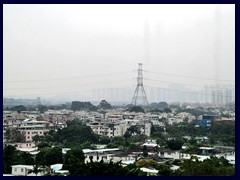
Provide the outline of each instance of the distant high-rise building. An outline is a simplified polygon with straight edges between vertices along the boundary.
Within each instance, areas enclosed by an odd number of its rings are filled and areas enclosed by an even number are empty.
[[[42,104],[41,99],[40,97],[37,97],[37,103],[36,101],[37,105],[41,105]]]
[[[232,89],[232,101],[236,102],[235,101],[235,89]]]
[[[232,102],[234,98],[233,97],[233,91],[235,91],[233,86],[227,85],[215,85],[209,86],[205,86],[204,91],[204,97],[205,103],[209,103],[215,105],[222,105],[226,103]]]
[[[232,89],[226,89],[225,91],[225,95],[224,100],[225,98],[224,103],[230,103],[232,100],[232,91],[233,93]]]

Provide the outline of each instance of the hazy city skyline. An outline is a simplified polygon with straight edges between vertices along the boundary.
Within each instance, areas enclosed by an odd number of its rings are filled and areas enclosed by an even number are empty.
[[[155,5],[25,5],[16,5],[4,4],[3,9],[3,95],[9,97],[51,97],[55,96],[72,97],[80,97],[93,100],[94,90],[109,89],[130,89],[123,93],[126,98],[132,97],[136,86],[137,66],[139,62],[143,63],[144,84],[147,90],[151,87],[156,88],[168,88],[173,84],[180,84],[189,91],[203,90],[205,85],[228,84],[235,87],[235,5],[165,5],[161,4]],[[149,91],[146,92],[148,96],[152,95]],[[148,98],[155,99],[154,96]]]

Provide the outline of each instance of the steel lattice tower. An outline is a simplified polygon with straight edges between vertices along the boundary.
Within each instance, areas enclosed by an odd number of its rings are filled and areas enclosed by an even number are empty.
[[[138,63],[139,66],[137,72],[138,70],[137,85],[137,86],[135,90],[134,95],[132,99],[132,103],[130,103],[134,105],[137,106],[135,105],[143,106],[147,106],[149,105],[148,102],[144,88],[143,84],[142,63]]]

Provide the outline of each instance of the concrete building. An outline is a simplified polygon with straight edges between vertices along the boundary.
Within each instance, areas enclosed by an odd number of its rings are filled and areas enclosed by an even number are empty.
[[[31,139],[36,135],[43,136],[45,132],[47,132],[51,129],[48,127],[49,123],[44,121],[37,121],[33,119],[34,120],[29,119],[25,119],[27,120],[22,121],[20,126],[18,128],[18,132],[19,130],[21,134],[24,134],[25,138],[25,142],[30,142],[34,141]]]
[[[12,175],[15,176],[42,176],[46,174],[47,173],[43,171],[38,173],[37,175],[33,173],[29,173],[30,170],[33,170],[33,166],[27,165],[13,165],[12,168]]]

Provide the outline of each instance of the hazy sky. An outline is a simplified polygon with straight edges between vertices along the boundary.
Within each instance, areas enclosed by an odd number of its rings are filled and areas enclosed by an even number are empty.
[[[234,84],[235,78],[235,5],[114,5],[52,5],[3,5],[3,80],[4,96],[19,96],[23,95],[34,96],[52,95],[69,93],[84,92],[88,93],[95,89],[119,87],[128,87],[132,88],[136,86],[137,67],[139,62],[143,62],[143,69],[147,71],[143,73],[145,78],[152,79],[152,81],[144,80],[145,84],[157,87],[168,87],[170,82],[192,85],[190,88],[216,83],[211,79],[227,80],[217,82]],[[207,77],[209,80],[198,79]],[[181,75],[190,77],[182,77]]]

